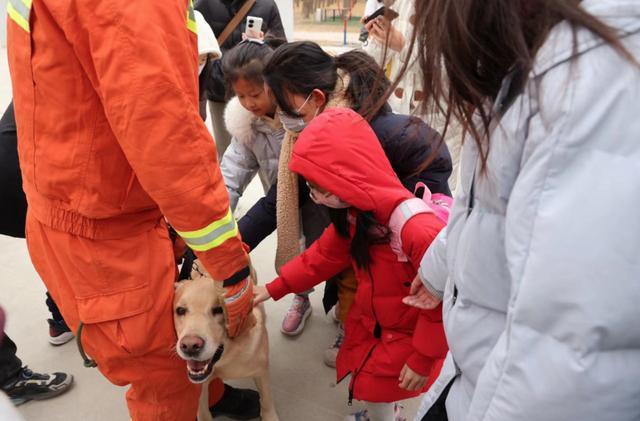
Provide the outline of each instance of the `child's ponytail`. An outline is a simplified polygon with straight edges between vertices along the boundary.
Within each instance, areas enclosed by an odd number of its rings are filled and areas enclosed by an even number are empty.
[[[363,51],[353,50],[335,57],[335,63],[337,68],[342,70],[348,74],[351,79],[347,88],[347,97],[351,103],[351,108],[363,116],[366,120],[371,121],[380,110],[367,114],[367,110],[373,110],[373,105],[379,102],[385,95],[390,85],[389,81],[380,67],[372,57]]]
[[[371,262],[371,256],[369,252],[369,247],[374,244],[386,243],[390,241],[390,237],[389,230],[378,222],[375,218],[372,212],[358,212],[356,217],[355,226],[355,232],[351,241],[350,254],[356,264],[360,268],[367,268]],[[349,238],[349,223],[348,219],[349,209],[336,209],[328,208],[330,218],[339,235],[345,238]]]

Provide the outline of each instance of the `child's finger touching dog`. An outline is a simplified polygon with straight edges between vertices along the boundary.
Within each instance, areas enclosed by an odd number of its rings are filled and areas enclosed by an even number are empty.
[[[256,306],[260,304],[265,301],[269,300],[271,298],[270,294],[265,286],[261,285],[254,287],[254,306]]]

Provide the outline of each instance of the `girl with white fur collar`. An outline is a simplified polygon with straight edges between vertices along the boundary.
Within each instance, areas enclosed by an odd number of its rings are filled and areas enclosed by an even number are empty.
[[[226,80],[237,96],[229,102],[225,112],[225,124],[232,136],[232,143],[225,152],[221,162],[221,169],[230,197],[231,209],[235,210],[239,199],[254,176],[258,174],[266,193],[276,179],[279,155],[285,132],[276,114],[276,104],[265,91],[261,72],[273,52],[272,47],[261,41],[248,39],[226,53],[222,63]]]

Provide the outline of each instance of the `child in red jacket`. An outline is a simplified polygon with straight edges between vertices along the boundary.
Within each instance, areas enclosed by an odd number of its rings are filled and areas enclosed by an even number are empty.
[[[394,402],[422,394],[437,377],[447,350],[441,315],[441,307],[431,310],[419,310],[401,302],[409,293],[423,255],[444,224],[433,213],[419,213],[408,218],[399,234],[388,228],[391,216],[400,204],[415,198],[399,181],[368,123],[351,109],[334,109],[325,111],[311,122],[297,140],[289,165],[291,170],[303,176],[309,185],[313,200],[330,208],[333,222],[316,242],[304,253],[282,267],[279,278],[263,287],[257,287],[255,297],[256,304],[270,298],[277,300],[287,294],[303,291],[353,265],[358,283],[356,297],[345,324],[345,340],[337,357],[337,376],[339,381],[350,374],[349,403],[353,398],[367,402],[368,414],[358,414],[350,419],[391,421],[395,419]],[[391,246],[395,236],[402,249],[394,251]]]

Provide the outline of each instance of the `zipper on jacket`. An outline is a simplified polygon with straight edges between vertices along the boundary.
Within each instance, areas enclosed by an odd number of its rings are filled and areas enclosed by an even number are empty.
[[[352,372],[352,377],[348,389],[348,406],[352,407],[352,403],[354,398],[354,388],[356,379],[360,371],[370,357],[377,344],[374,344],[368,352],[359,368]],[[381,339],[381,326],[375,313],[375,310],[373,305],[374,285],[374,279],[372,275],[370,267],[368,265],[367,269],[369,276],[371,280],[371,291],[372,298],[371,307],[375,323],[373,332],[373,336],[377,339]]]
[[[358,375],[370,357],[374,349],[376,348],[377,344],[374,344],[367,353],[365,357],[359,367],[355,371],[351,373],[352,377],[348,389],[348,406],[352,406],[352,402],[354,397],[354,392],[355,382]]]

